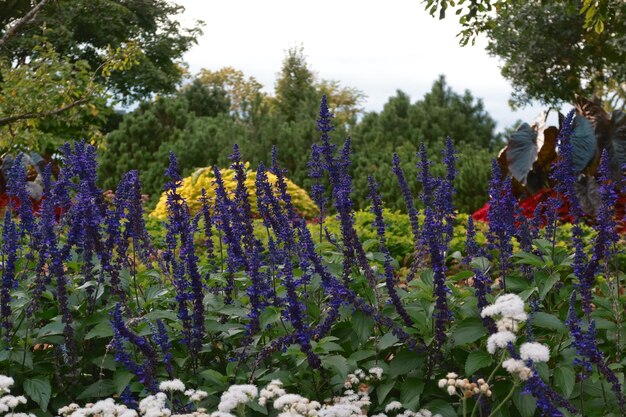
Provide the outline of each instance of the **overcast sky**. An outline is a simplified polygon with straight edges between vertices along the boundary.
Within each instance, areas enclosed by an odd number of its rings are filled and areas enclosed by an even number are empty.
[[[497,59],[489,57],[484,48],[485,42],[480,40],[473,46],[460,47],[456,35],[460,28],[454,15],[444,20],[433,19],[424,9],[420,0],[318,0],[314,1],[292,0],[228,0],[224,1],[176,0],[187,9],[181,20],[188,22],[198,19],[205,21],[204,34],[195,47],[184,56],[193,74],[204,68],[215,70],[228,66],[242,70],[247,76],[253,76],[264,85],[267,92],[271,92],[287,48],[302,45],[310,68],[321,78],[337,80],[343,85],[357,88],[368,96],[363,107],[368,111],[380,111],[387,100],[398,88],[409,94],[413,101],[420,99],[429,89],[439,74],[445,74],[450,86],[459,94],[468,88],[474,96],[482,99],[486,109],[497,122],[499,131],[511,125],[517,120],[532,121],[542,108],[535,107],[513,112],[507,105],[512,87],[501,76]]]

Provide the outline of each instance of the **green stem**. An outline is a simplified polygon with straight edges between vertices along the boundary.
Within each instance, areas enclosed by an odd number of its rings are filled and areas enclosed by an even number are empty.
[[[463,417],[466,417],[467,415],[467,399],[464,395],[463,397]]]
[[[503,362],[505,357],[505,353],[501,353],[501,357],[498,366],[495,367],[490,375],[486,381],[486,382],[490,387],[490,383],[494,377],[496,372],[501,366]],[[473,406],[471,417],[474,417],[479,407],[479,403],[481,398],[483,395],[482,390],[481,392],[477,399],[476,400],[474,407]]]
[[[500,408],[504,406],[504,405],[512,396],[514,391],[517,387],[519,383],[515,383],[510,391],[507,395],[500,403],[492,412],[488,417],[490,417],[494,416],[498,412]]]

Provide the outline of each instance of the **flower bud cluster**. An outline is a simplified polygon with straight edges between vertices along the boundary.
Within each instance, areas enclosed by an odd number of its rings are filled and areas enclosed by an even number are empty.
[[[381,381],[383,373],[383,369],[379,367],[373,367],[366,373],[364,370],[360,369],[355,370],[354,373],[348,374],[344,383],[344,389],[351,389],[361,384],[376,381]]]
[[[450,396],[455,395],[455,394],[465,398],[470,398],[477,395],[483,395],[487,397],[491,397],[492,392],[488,383],[483,378],[479,379],[475,382],[470,382],[467,378],[461,379],[455,372],[450,372],[443,378],[438,381],[439,388],[446,390]]]

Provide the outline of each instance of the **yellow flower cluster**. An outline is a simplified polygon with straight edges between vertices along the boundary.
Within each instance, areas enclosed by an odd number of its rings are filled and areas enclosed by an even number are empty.
[[[213,183],[215,178],[212,167],[207,167],[198,169],[190,176],[183,179],[182,185],[178,190],[181,195],[186,201],[192,214],[196,213],[200,210],[201,206],[200,198],[202,189],[205,189],[210,201],[214,201],[215,191]],[[292,202],[297,212],[307,218],[312,218],[316,216],[318,212],[317,207],[306,191],[287,179],[286,180],[287,188],[292,200]],[[246,164],[246,178],[245,185],[248,191],[253,214],[258,215],[255,187],[256,171],[250,170],[248,164]],[[155,209],[150,216],[164,221],[167,217],[167,198],[166,193],[163,193]],[[231,169],[221,169],[220,172],[223,179],[225,187],[229,192],[233,192],[236,187],[235,172]],[[268,181],[274,186],[278,178],[271,173],[267,172]],[[274,187],[277,196],[278,194],[278,188]]]

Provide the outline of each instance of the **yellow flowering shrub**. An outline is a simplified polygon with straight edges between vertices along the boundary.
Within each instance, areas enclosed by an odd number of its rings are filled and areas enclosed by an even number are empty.
[[[200,198],[202,189],[206,189],[207,196],[213,201],[215,195],[215,191],[213,183],[215,179],[212,166],[198,169],[191,175],[183,179],[182,186],[179,188],[179,192],[186,201],[192,214],[196,213],[200,210],[201,206]],[[293,205],[298,213],[309,219],[315,217],[318,213],[317,207],[306,191],[299,187],[289,180],[285,178],[288,191],[291,197]],[[248,169],[250,165],[246,164],[246,179],[245,184],[248,192],[253,214],[258,216],[258,211],[256,201],[256,190],[255,185],[256,175],[256,171]],[[163,220],[167,219],[167,198],[166,193],[163,193],[155,209],[149,216]],[[234,192],[236,187],[235,172],[231,169],[221,169],[220,172],[224,182],[225,188],[230,192]],[[268,181],[273,185],[276,183],[277,178],[274,174],[267,172]],[[276,194],[278,196],[278,189],[274,186]]]

